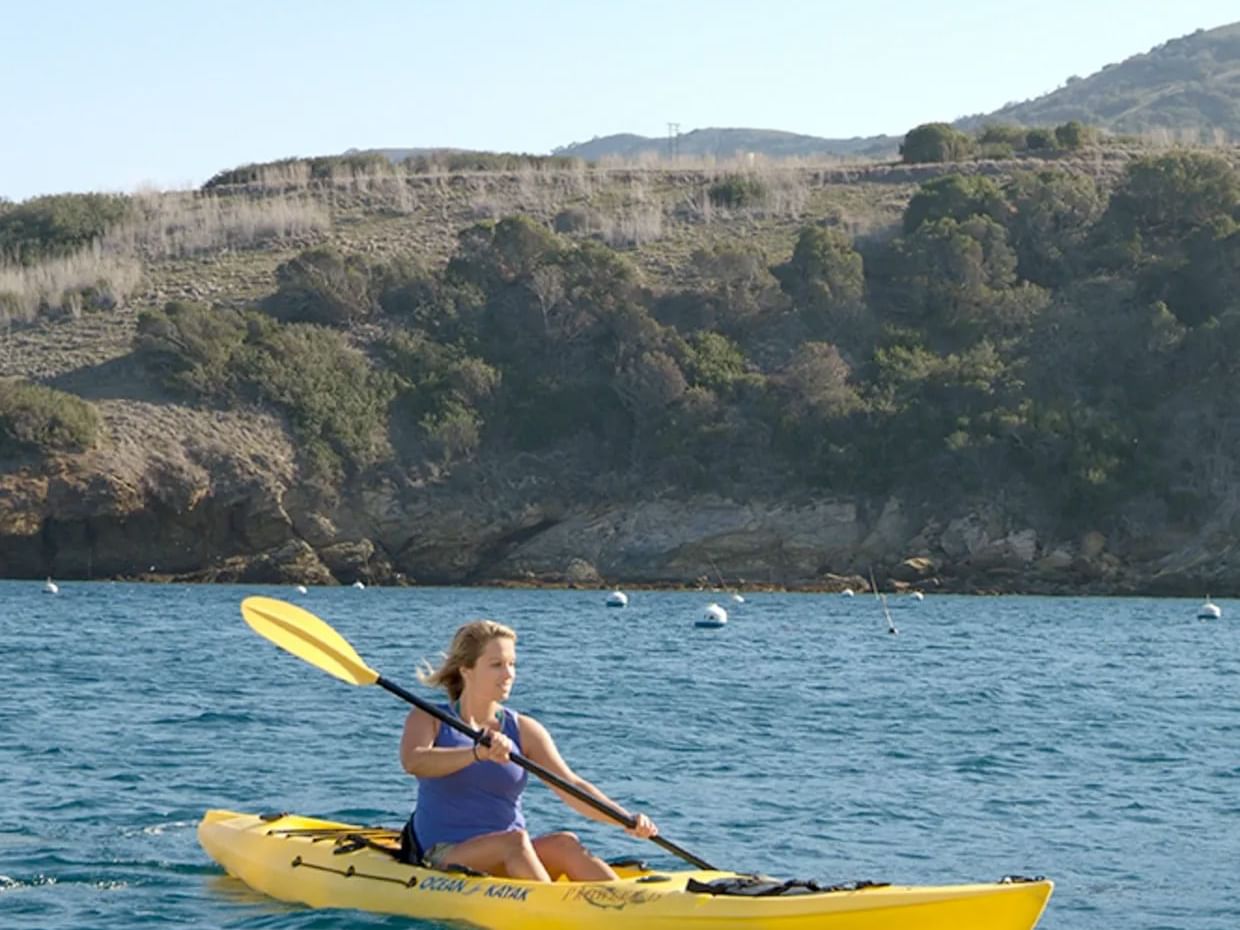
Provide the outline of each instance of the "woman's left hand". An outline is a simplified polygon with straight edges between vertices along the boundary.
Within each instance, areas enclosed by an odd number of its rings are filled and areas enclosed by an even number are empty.
[[[634,816],[635,822],[634,826],[630,828],[626,828],[626,832],[633,836],[644,839],[648,839],[658,834],[658,828],[650,818],[646,814],[639,813]]]

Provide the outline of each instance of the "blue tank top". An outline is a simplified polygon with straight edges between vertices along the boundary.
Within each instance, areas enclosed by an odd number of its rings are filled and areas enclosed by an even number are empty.
[[[419,845],[426,851],[440,843],[458,843],[475,836],[525,828],[525,823],[520,798],[528,779],[528,773],[513,762],[503,764],[487,761],[473,763],[450,775],[433,778],[418,778],[418,798],[412,821],[413,830]],[[474,745],[469,737],[446,725],[440,724],[433,746],[443,748],[468,747]],[[504,708],[500,729],[520,752],[521,746],[517,713]],[[440,705],[447,712],[456,713],[449,705]]]

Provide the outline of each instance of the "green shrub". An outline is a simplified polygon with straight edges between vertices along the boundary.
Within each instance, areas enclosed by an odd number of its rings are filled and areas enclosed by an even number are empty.
[[[483,421],[477,411],[463,403],[453,400],[444,405],[440,410],[425,415],[419,424],[441,461],[447,463],[472,456],[480,443]]]
[[[350,347],[340,333],[315,325],[295,324],[253,332],[237,361],[238,376],[259,399],[283,409],[312,471],[332,478],[347,470],[354,472],[382,460],[389,453],[386,436],[388,409],[397,389],[391,374],[375,369],[362,353]]]
[[[916,127],[907,134],[899,150],[904,164],[959,161],[969,156],[973,147],[973,139],[945,123],[928,123]]]
[[[1015,151],[1012,145],[1008,143],[984,143],[979,145],[977,153],[979,159],[1003,160],[1012,158]]]
[[[729,175],[709,188],[708,195],[711,203],[718,207],[731,208],[742,208],[759,206],[766,201],[768,193],[765,185],[757,178],[741,175]]]
[[[1009,151],[1025,149],[1027,129],[1023,127],[1005,124],[987,124],[977,136],[977,143],[982,146],[993,145],[1005,145],[1009,147]]]
[[[45,456],[57,453],[72,453],[84,451],[94,446],[101,433],[101,421],[94,407],[88,402],[74,395],[43,386],[20,381],[0,381],[0,455],[34,453]]]
[[[1004,186],[1004,198],[1012,207],[999,221],[1008,229],[1011,243],[1018,257],[1018,272],[1021,278],[1045,286],[1061,286],[1077,274],[1087,261],[1087,236],[1105,208],[1105,197],[1092,178],[1086,175],[1057,170],[1014,173]]]
[[[1026,135],[1026,147],[1029,152],[1048,151],[1057,148],[1057,137],[1054,130],[1046,128],[1031,128]]]
[[[324,181],[339,177],[366,176],[393,172],[393,165],[382,153],[353,153],[347,155],[281,159],[270,162],[249,164],[219,172],[207,181],[201,188],[206,191],[229,187],[284,182],[294,185],[300,181]]]
[[[143,311],[139,316],[134,341],[135,351],[161,376],[167,386],[195,397],[227,399],[232,396],[235,385],[234,359],[248,336],[251,325],[258,325],[253,319],[248,326],[246,319],[236,311],[212,308],[202,304],[170,301],[163,309]]]
[[[581,159],[563,156],[539,156],[505,153],[447,151],[440,151],[411,156],[402,162],[403,168],[412,173],[487,171],[516,171],[533,167],[537,168],[566,169],[582,166]]]
[[[804,306],[822,306],[844,304],[859,301],[864,294],[864,270],[862,256],[857,252],[851,239],[840,230],[818,227],[805,227],[800,232],[792,255],[787,263],[771,269],[785,293]]]
[[[903,228],[906,233],[911,233],[924,223],[946,218],[963,221],[972,216],[981,215],[1000,221],[1009,210],[1002,191],[994,181],[984,177],[952,174],[926,182],[911,199],[904,213]]]
[[[1094,133],[1087,127],[1078,121],[1073,120],[1055,127],[1054,132],[1055,140],[1059,148],[1067,150],[1075,150],[1094,140]]]
[[[376,302],[371,292],[370,270],[360,255],[344,255],[332,248],[321,247],[308,250],[279,266],[276,272],[278,290],[263,302],[263,309],[282,321],[312,323],[331,326],[343,326],[371,315]]]
[[[725,336],[712,332],[698,332],[689,338],[684,366],[692,384],[717,391],[726,390],[736,381],[745,376],[745,357],[739,346]]]
[[[1097,229],[1098,255],[1105,264],[1120,265],[1135,260],[1167,256],[1180,260],[1184,246],[1198,229],[1216,221],[1227,221],[1240,215],[1240,173],[1224,158],[1216,154],[1190,151],[1176,151],[1165,154],[1145,157],[1129,163],[1123,177],[1110,197],[1106,212]]]
[[[102,236],[107,230],[127,217],[131,208],[130,198],[109,194],[61,194],[34,198],[0,212],[0,259],[7,259],[28,265],[49,257],[63,256],[76,252]]]

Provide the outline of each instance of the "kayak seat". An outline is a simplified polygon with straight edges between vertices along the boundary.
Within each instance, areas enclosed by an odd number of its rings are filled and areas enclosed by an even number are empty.
[[[398,860],[406,864],[415,865],[421,865],[424,857],[424,851],[413,832],[410,818],[403,826],[400,833],[400,847],[398,851]]]

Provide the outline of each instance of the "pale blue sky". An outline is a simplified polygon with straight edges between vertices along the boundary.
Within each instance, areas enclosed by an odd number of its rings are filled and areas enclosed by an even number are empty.
[[[221,169],[283,157],[333,154],[350,148],[440,146],[546,153],[559,145],[623,131],[662,137],[671,121],[688,130],[723,126],[777,129],[828,137],[902,134],[917,123],[984,112],[1052,90],[1073,74],[1083,76],[1174,37],[1240,20],[1237,0],[1045,0],[1017,5],[984,0],[745,0],[513,0],[509,2],[426,0],[211,0],[3,0],[0,11],[4,39],[0,65],[0,196],[15,200],[48,192],[196,186]]]

